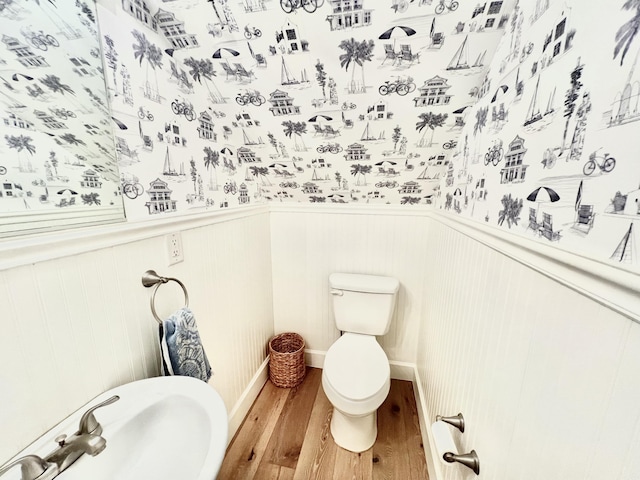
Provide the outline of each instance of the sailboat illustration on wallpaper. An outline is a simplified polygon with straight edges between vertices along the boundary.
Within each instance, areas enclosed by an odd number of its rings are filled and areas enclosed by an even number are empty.
[[[467,35],[464,40],[454,55],[448,66],[447,65],[446,70],[463,70],[471,68],[468,62],[468,47],[467,43],[468,39]],[[480,58],[477,59],[480,61]]]
[[[617,261],[621,263],[632,264],[635,260],[634,243],[633,224],[634,223],[630,223],[629,229],[624,235],[614,252],[609,259]]]
[[[538,92],[540,80],[540,76],[539,75],[536,85],[529,107],[526,118],[524,122],[524,126],[526,126],[536,122],[542,119],[542,115],[539,108],[538,103]]]
[[[285,62],[284,57],[282,57],[281,74],[281,85],[295,85],[300,83],[290,72]]]
[[[555,110],[553,106],[553,103],[555,98],[556,88],[554,88],[554,89],[550,95],[548,100],[547,107],[544,113],[544,117],[555,112]]]
[[[185,176],[184,167],[184,163],[181,163],[179,173],[175,170],[172,164],[169,153],[169,147],[167,147],[164,164],[163,171],[163,175],[170,176]]]
[[[486,50],[479,54],[478,56],[472,67],[483,67],[484,65],[484,61],[486,54],[487,51]]]
[[[369,125],[369,122],[367,122],[365,129],[362,134],[360,140],[363,141],[373,141],[378,139],[376,136],[371,133]]]

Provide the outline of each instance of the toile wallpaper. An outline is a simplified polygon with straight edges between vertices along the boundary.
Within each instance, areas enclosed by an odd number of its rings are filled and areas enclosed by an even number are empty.
[[[11,229],[18,218],[49,211],[67,216],[79,210],[88,210],[93,218],[101,210],[122,209],[117,168],[108,103],[104,83],[97,22],[92,2],[72,2],[3,0],[0,4],[0,236]]]
[[[464,111],[478,99],[481,81],[499,40],[509,26],[510,1],[494,1],[481,5],[454,1],[403,0],[383,3],[372,0],[306,0],[302,3],[276,0],[213,1],[185,0],[126,0],[116,3],[100,2],[98,12],[103,39],[107,81],[114,117],[123,125],[115,133],[128,219],[207,208],[217,209],[268,201],[327,203],[432,203],[464,125]]]
[[[637,164],[640,81],[635,72],[640,48],[636,25],[640,20],[640,1],[616,0],[602,7],[578,0],[207,0],[97,0],[97,15],[122,196],[129,222],[264,202],[347,203],[429,205],[536,241],[611,262],[638,266],[636,232],[640,215],[640,169]],[[29,159],[46,172],[46,147]],[[39,1],[40,7],[59,8],[62,0]],[[4,150],[24,158],[28,148]],[[52,98],[72,100],[63,93]],[[0,58],[10,58],[7,47]],[[74,112],[70,103],[58,103]]]

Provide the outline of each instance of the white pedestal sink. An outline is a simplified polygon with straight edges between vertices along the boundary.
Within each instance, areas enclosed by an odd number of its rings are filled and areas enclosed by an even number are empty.
[[[102,436],[107,442],[106,449],[94,457],[85,454],[58,476],[55,480],[215,480],[224,456],[228,437],[228,417],[222,398],[212,387],[199,380],[188,377],[173,376],[145,379],[120,386],[103,393],[78,410],[44,435],[17,456],[34,454],[44,458],[55,449],[55,437],[62,434],[70,435],[77,431],[80,418],[86,410],[114,395],[118,395],[121,400],[96,410],[95,417],[103,428]],[[20,468],[13,468],[1,480],[20,480]]]

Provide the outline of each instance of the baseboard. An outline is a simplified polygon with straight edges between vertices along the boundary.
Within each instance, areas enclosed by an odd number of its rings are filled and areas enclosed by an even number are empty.
[[[390,360],[391,378],[399,380],[413,381],[415,376],[415,365],[411,363]],[[326,351],[323,351],[307,349],[305,352],[305,361],[308,366],[316,368],[323,368]]]
[[[414,376],[413,380],[414,392],[418,413],[420,427],[427,465],[429,480],[439,480],[443,478],[442,465],[439,460],[431,430],[431,416],[427,410],[425,392],[418,374],[417,367],[414,366]]]
[[[243,421],[268,378],[268,366],[269,358],[267,357],[260,366],[239,399],[232,408],[229,417],[228,427],[229,429],[228,443],[230,443]]]

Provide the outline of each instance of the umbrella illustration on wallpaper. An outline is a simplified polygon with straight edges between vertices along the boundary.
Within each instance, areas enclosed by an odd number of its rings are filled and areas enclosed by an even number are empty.
[[[555,202],[559,201],[560,197],[557,192],[550,188],[549,187],[541,186],[532,191],[526,198],[529,201],[540,203]]]
[[[224,155],[228,155],[233,156],[233,154],[232,150],[227,147],[225,147],[219,152],[222,153]]]
[[[560,196],[552,189],[548,187],[542,186],[532,191],[526,198],[529,201],[537,203],[536,211],[531,213],[535,213],[535,220],[537,226],[537,212],[539,209],[541,203],[552,203],[556,202],[560,200]]]
[[[393,46],[395,51],[396,42],[396,38],[401,37],[408,37],[416,34],[415,30],[409,27],[403,26],[395,26],[384,32],[378,37],[379,39],[388,40],[392,38],[394,42]]]
[[[219,59],[227,58],[231,57],[235,57],[239,56],[239,52],[229,48],[223,47],[218,49],[213,53],[212,58]]]
[[[23,74],[19,73],[15,73],[12,75],[12,79],[15,81],[19,81],[19,76],[20,76],[29,81],[33,80],[33,77]]]
[[[385,160],[375,163],[376,166],[384,166],[385,164],[390,165],[397,165],[397,162],[388,160]]]
[[[111,117],[114,122],[118,126],[120,130],[126,130],[128,129],[127,125],[122,122],[116,118],[115,117]]]
[[[581,205],[583,188],[583,180],[581,180],[578,189],[575,202],[575,211],[577,212],[579,209]]]
[[[493,97],[492,98],[491,103],[494,103],[497,99],[499,94],[503,94],[507,92],[509,88],[507,85],[501,85],[496,91]]]
[[[312,123],[318,123],[317,128],[322,128],[322,122],[325,121],[332,121],[333,119],[332,117],[325,115],[319,114],[321,115],[315,115],[307,120]]]
[[[316,115],[308,119],[310,120],[307,121],[312,122],[319,122],[321,118],[327,121],[332,121],[333,119],[332,117],[325,115],[319,114],[321,115]]]

